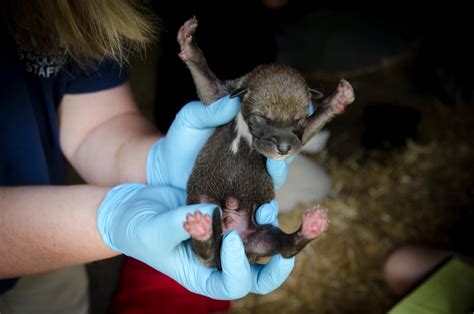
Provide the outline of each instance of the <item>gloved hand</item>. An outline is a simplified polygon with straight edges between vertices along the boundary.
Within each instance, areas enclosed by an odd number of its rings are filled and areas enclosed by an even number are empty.
[[[161,186],[146,186],[138,184],[125,184],[116,187],[109,191],[98,209],[98,229],[106,245],[116,251],[132,257],[145,263],[174,279],[190,291],[217,299],[235,299],[240,298],[251,292],[263,294],[268,293],[280,286],[291,272],[295,259],[286,259],[275,255],[267,265],[249,265],[241,239],[234,230],[226,234],[222,243],[221,256],[222,271],[207,267],[200,262],[192,251],[189,241],[189,235],[182,227],[188,213],[192,213],[198,208],[204,213],[211,215],[215,205],[207,204],[184,206],[186,196],[183,190]],[[258,211],[261,223],[275,222],[277,213],[276,202],[265,205]]]
[[[294,266],[295,257],[285,258],[279,254],[278,255],[274,255],[266,265],[255,264],[251,265],[252,275],[252,287],[251,292],[259,294],[267,294],[279,287],[290,274]],[[278,219],[278,212],[279,210],[278,203],[274,200],[269,203],[261,206],[257,209],[256,218],[258,224],[271,224],[275,226],[279,226]]]
[[[226,96],[207,106],[198,101],[191,102],[184,106],[177,115],[170,128],[166,136],[155,143],[149,151],[146,170],[148,183],[152,185],[163,185],[176,187],[182,189],[186,189],[187,183],[199,153],[216,127],[228,123],[236,116],[239,111],[239,99]],[[291,160],[280,161],[267,159],[267,169],[273,180],[276,188],[280,187],[286,179],[287,171],[287,167]]]
[[[199,101],[194,101],[187,104],[179,111],[168,132],[165,137],[157,141],[150,150],[147,160],[147,168],[146,170],[148,183],[152,185],[164,185],[176,187],[182,189],[186,189],[187,183],[199,153],[216,127],[232,121],[239,111],[239,99],[226,96],[207,106]]]

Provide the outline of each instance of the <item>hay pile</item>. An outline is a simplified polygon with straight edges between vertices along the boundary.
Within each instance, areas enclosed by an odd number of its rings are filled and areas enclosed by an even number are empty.
[[[415,107],[423,113],[417,141],[409,141],[405,149],[381,151],[369,154],[360,151],[343,160],[332,157],[330,150],[312,158],[329,171],[334,183],[330,197],[320,204],[329,209],[330,228],[322,238],[313,242],[298,255],[293,273],[281,288],[269,295],[261,296],[250,295],[233,303],[233,313],[384,313],[397,301],[384,285],[381,270],[384,259],[391,250],[401,244],[412,243],[431,244],[469,251],[471,246],[467,237],[469,225],[474,217],[471,205],[473,198],[473,148],[468,144],[474,136],[474,113],[471,107],[450,108],[446,106],[430,104],[420,100]],[[302,213],[313,204],[304,204],[280,218],[282,229],[288,231],[296,229],[301,221]]]

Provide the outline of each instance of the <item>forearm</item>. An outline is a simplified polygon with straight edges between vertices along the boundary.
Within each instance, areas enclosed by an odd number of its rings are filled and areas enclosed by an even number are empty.
[[[135,182],[146,183],[146,164],[147,156],[151,146],[161,137],[153,126],[142,116],[138,113],[129,113],[121,115],[110,120],[91,132],[87,138],[83,141],[76,152],[72,161],[73,166],[88,183],[100,185],[111,186],[127,182]]]
[[[126,182],[146,182],[146,160],[149,149],[160,136],[155,127],[146,119],[141,114],[133,97],[129,84],[124,84],[114,88],[93,93],[65,95],[58,110],[60,129],[60,139],[62,151],[72,165],[88,183],[105,186],[111,186]]]
[[[0,187],[0,278],[5,278],[45,271],[67,266],[111,257],[118,254],[107,247],[103,242],[97,227],[97,209],[109,189],[83,185],[74,186],[12,187],[13,188]]]

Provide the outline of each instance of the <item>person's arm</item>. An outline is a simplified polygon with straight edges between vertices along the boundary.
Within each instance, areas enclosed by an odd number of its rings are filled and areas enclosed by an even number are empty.
[[[110,190],[91,186],[79,186],[61,187],[57,186],[0,188],[0,278],[7,278],[46,271],[62,267],[106,258],[122,253],[140,260],[169,276],[193,292],[221,299],[234,299],[242,297],[251,291],[257,293],[267,293],[281,285],[293,268],[293,260],[274,259],[267,266],[249,265],[245,255],[243,244],[236,232],[230,232],[224,238],[221,251],[222,271],[204,266],[193,253],[189,244],[189,236],[182,226],[187,214],[193,212],[198,208],[204,213],[212,213],[215,204],[182,206],[187,194],[182,190],[169,187],[149,186],[138,184],[122,184]]]
[[[66,94],[63,98],[58,111],[60,130],[60,142],[62,150],[68,160],[86,182],[99,185],[110,186],[125,182],[146,182],[146,167],[147,155],[151,146],[161,137],[155,127],[141,115],[132,94],[130,85],[126,83],[113,88],[97,92],[78,94]]]
[[[187,214],[199,208],[204,212],[210,212],[215,206],[201,204],[184,206],[186,195],[185,190],[162,186],[148,186],[137,184],[124,184],[109,190],[89,186],[0,188],[0,256],[9,256],[0,260],[0,276],[9,277],[53,269],[63,266],[105,258],[117,254],[104,246],[138,259],[169,275],[191,291],[216,298],[231,299],[239,298],[249,292],[267,293],[275,289],[286,279],[293,267],[294,259],[284,259],[280,256],[274,256],[266,266],[248,264],[242,242],[234,231],[224,238],[221,253],[223,272],[208,268],[198,261],[185,240],[189,238],[182,225]],[[166,139],[158,140],[150,151],[144,154],[147,160],[131,160],[130,169],[146,169],[152,179],[184,186],[198,152],[216,126],[230,121],[236,114],[239,102],[226,97],[209,106],[196,102],[188,104],[179,113]],[[270,217],[277,217],[278,210],[264,204],[258,213],[273,212]],[[101,169],[93,164],[90,169],[86,164],[87,169],[111,171],[113,166]],[[287,172],[270,170],[276,167],[269,167],[269,171],[278,177]],[[100,140],[95,146],[100,150]],[[122,126],[115,126],[119,132]],[[139,168],[134,164],[142,162]],[[259,223],[269,223],[260,219]],[[109,130],[112,137],[116,134]]]
[[[69,187],[61,186],[0,187],[0,278],[5,278],[18,276],[50,270],[62,267],[111,257],[118,254],[105,245],[97,228],[97,209],[109,189],[99,187],[78,185]]]

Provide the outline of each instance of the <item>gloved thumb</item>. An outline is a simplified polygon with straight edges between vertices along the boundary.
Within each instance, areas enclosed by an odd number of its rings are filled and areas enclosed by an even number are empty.
[[[256,220],[258,224],[270,224],[274,226],[278,226],[278,208],[279,208],[278,204],[275,199],[270,202],[271,203],[266,203],[262,205],[257,209],[256,214]]]
[[[177,120],[184,126],[197,129],[213,128],[230,122],[237,114],[239,110],[239,106],[240,102],[238,97],[232,99],[226,96],[209,105],[205,105],[201,102],[197,101],[191,102],[181,109],[177,116]]]
[[[293,269],[294,265],[295,257],[288,258],[284,258],[279,254],[272,257],[270,261],[265,265],[254,264],[252,267],[253,276],[252,277],[254,281],[251,291],[252,292],[260,294],[266,294],[271,292],[281,286],[283,282],[287,279]]]
[[[215,291],[217,288],[218,295],[222,295],[222,299],[238,299],[248,294],[251,288],[251,274],[250,265],[247,259],[242,241],[236,231],[231,231],[224,236],[221,251],[221,260],[222,270],[220,273],[221,279],[214,282],[219,284],[213,287]]]

